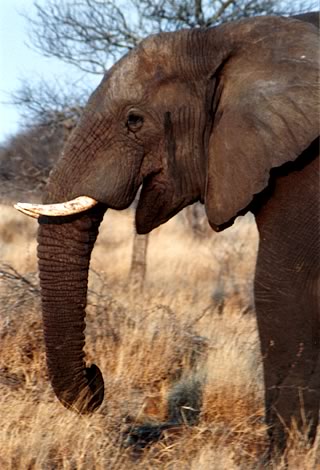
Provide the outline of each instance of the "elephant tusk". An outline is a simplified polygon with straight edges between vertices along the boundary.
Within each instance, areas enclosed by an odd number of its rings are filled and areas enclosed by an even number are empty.
[[[53,216],[51,217],[61,216],[65,216],[74,214],[82,212],[87,210],[95,206],[98,202],[94,199],[90,197],[86,196],[81,196],[71,200],[63,203],[51,204],[42,204],[18,203],[14,205],[14,208],[28,216],[35,218],[39,218],[40,215]]]

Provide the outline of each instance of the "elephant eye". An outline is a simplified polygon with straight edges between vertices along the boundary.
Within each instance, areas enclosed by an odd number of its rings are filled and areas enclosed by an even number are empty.
[[[134,132],[138,131],[142,126],[144,121],[143,117],[139,115],[134,113],[130,113],[127,118],[127,125],[128,129]]]

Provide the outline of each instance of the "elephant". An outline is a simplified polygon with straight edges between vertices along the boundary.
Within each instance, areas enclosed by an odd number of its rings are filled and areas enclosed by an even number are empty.
[[[244,19],[210,28],[200,28],[150,35],[113,65],[89,99],[77,126],[67,142],[61,157],[51,173],[41,205],[21,203],[15,207],[27,214],[38,218],[38,254],[43,320],[47,362],[50,380],[58,399],[66,406],[80,413],[93,412],[103,402],[104,384],[100,369],[94,364],[87,368],[83,351],[88,271],[91,253],[98,234],[99,225],[107,209],[122,210],[129,207],[141,187],[135,218],[137,232],[144,235],[167,221],[186,206],[199,201],[204,204],[209,224],[217,232],[230,227],[237,217],[251,211],[254,215],[259,235],[259,244],[254,283],[255,304],[265,382],[265,410],[271,449],[284,450],[293,420],[301,431],[307,427],[311,442],[315,438],[319,415],[320,389],[320,322],[318,298],[320,249],[319,242],[319,68],[317,13],[293,17],[267,16]]]

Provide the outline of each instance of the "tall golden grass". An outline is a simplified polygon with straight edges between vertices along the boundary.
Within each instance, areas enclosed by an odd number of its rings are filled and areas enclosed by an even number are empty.
[[[104,403],[96,413],[90,416],[79,416],[63,408],[57,401],[47,379],[42,334],[36,259],[36,222],[23,216],[6,206],[1,206],[0,239],[0,469],[61,469],[65,470],[114,469],[221,469],[226,470],[264,468],[267,445],[266,430],[263,420],[263,389],[261,363],[252,296],[252,284],[257,245],[257,233],[252,219],[247,217],[222,234],[214,234],[200,239],[191,232],[181,215],[153,232],[150,237],[145,288],[141,296],[133,294],[128,283],[133,231],[133,215],[131,211],[107,213],[93,255],[89,283],[89,304],[87,310],[86,350],[88,362],[96,362],[104,374],[106,390]],[[277,463],[273,462],[270,468],[319,469],[320,442],[309,448],[304,437],[293,430],[287,452]],[[164,431],[160,440],[142,442],[142,430],[158,430],[163,423],[175,421],[180,424]]]

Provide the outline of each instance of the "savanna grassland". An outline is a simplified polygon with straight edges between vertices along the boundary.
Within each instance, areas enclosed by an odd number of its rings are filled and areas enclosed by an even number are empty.
[[[221,234],[194,235],[182,214],[153,232],[150,237],[144,293],[140,295],[130,287],[128,278],[131,258],[133,227],[133,211],[107,212],[93,254],[89,283],[86,338],[87,361],[98,364],[104,375],[106,391],[104,403],[94,415],[81,417],[63,408],[54,396],[47,379],[42,332],[36,258],[36,222],[17,213],[8,206],[0,206],[0,237],[0,470],[58,469],[71,470],[159,469],[224,470],[265,468],[266,430],[263,419],[263,391],[261,363],[252,296],[252,284],[257,245],[257,232],[252,219],[247,217],[237,222],[234,227]],[[311,450],[293,428],[286,457],[269,468],[286,468],[312,470],[320,467],[320,441]],[[143,439],[145,429],[153,430],[154,441]],[[156,439],[158,431],[166,427],[164,423],[177,424],[164,429],[160,440]]]

